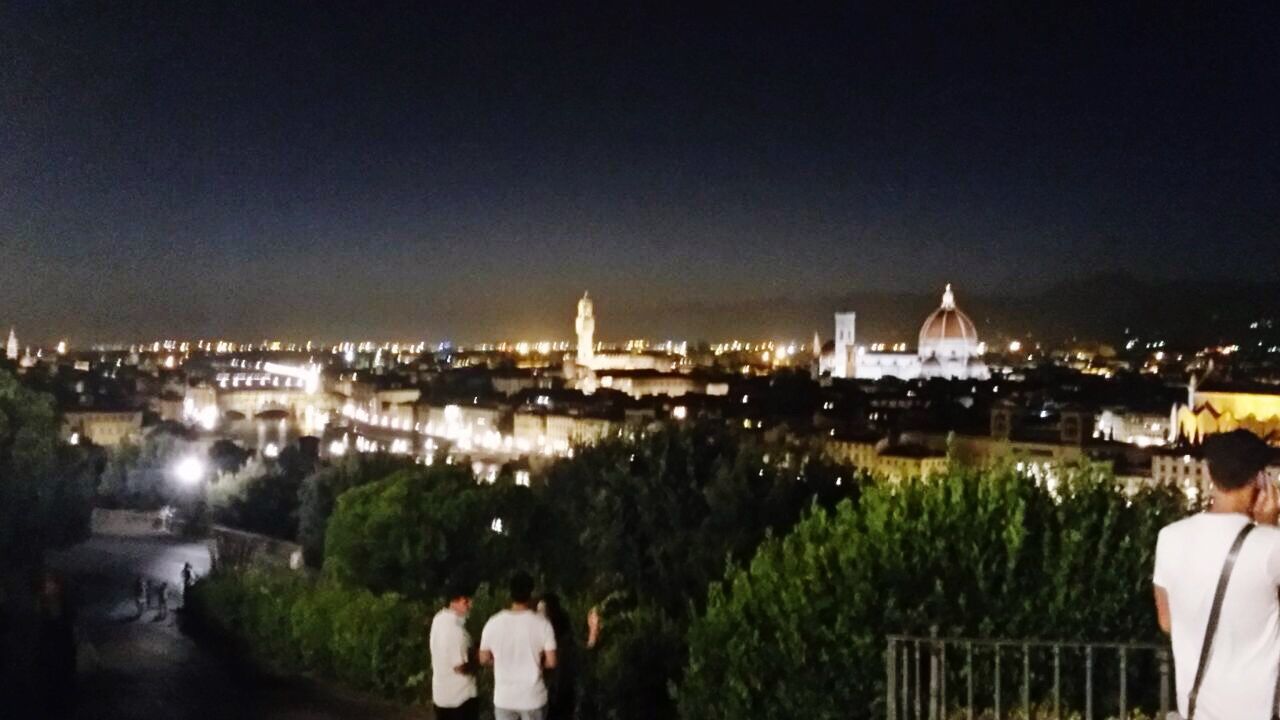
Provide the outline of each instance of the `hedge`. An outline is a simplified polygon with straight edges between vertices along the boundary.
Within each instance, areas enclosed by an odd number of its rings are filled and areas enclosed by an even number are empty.
[[[281,673],[302,673],[336,680],[349,687],[399,701],[424,700],[429,658],[427,631],[432,609],[393,593],[377,594],[361,589],[344,587],[284,570],[248,569],[244,570],[220,570],[196,583],[190,592],[187,607],[193,621],[229,639],[265,667]]]

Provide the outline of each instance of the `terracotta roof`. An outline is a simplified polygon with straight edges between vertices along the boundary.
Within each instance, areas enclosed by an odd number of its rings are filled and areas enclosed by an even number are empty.
[[[976,343],[978,338],[975,325],[965,313],[957,308],[950,284],[944,293],[941,306],[927,318],[920,331],[919,340],[920,346],[924,347],[927,342],[935,342],[945,340],[961,340]]]

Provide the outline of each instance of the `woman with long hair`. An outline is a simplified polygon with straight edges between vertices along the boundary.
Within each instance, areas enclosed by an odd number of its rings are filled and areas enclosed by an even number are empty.
[[[548,679],[548,700],[546,720],[570,720],[575,717],[579,661],[579,649],[576,644],[571,620],[560,599],[556,594],[548,593],[539,601],[538,608],[551,625],[555,636],[557,648],[557,665]]]

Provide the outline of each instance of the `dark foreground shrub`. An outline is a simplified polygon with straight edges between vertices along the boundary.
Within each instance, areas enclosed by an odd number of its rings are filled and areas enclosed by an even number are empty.
[[[392,593],[378,595],[363,589],[348,588],[283,570],[250,569],[242,571],[222,570],[200,581],[192,588],[187,607],[195,622],[233,642],[267,668],[281,672],[306,674],[338,680],[344,685],[395,700],[422,700],[428,655],[426,628],[430,618],[428,607]]]
[[[1175,489],[1158,489],[1127,496],[1108,472],[1079,467],[1051,487],[1010,470],[953,470],[941,478],[868,487],[858,503],[845,503],[833,512],[815,511],[784,538],[765,541],[748,567],[731,569],[723,583],[712,586],[705,613],[695,620],[689,632],[689,660],[679,702],[682,716],[691,720],[749,717],[769,719],[883,716],[885,635],[895,633],[926,635],[934,625],[942,635],[1070,640],[1155,640],[1159,637],[1151,607],[1150,578],[1157,530],[1186,512],[1185,501]]]

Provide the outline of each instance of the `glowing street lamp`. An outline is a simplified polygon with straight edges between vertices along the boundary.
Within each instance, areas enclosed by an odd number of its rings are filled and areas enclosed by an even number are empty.
[[[206,471],[206,463],[200,458],[194,455],[189,455],[182,458],[174,465],[173,470],[174,477],[181,483],[188,486],[194,486],[204,478]]]

